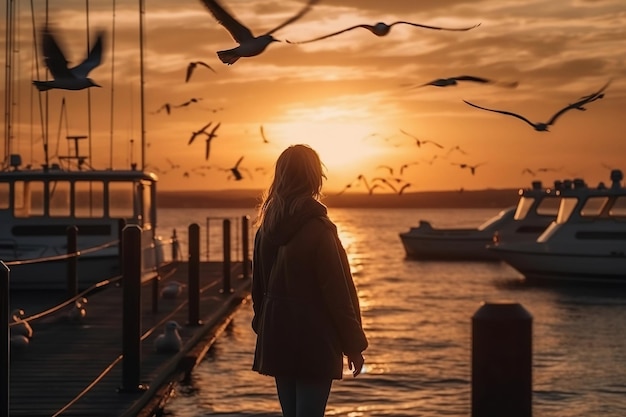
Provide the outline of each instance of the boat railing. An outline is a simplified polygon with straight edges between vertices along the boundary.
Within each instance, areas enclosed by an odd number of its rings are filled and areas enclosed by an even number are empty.
[[[204,254],[207,261],[220,259],[222,260],[225,255],[223,242],[230,241],[230,256],[232,260],[241,261],[245,258],[249,258],[251,254],[251,248],[248,247],[244,248],[243,245],[252,240],[252,230],[249,226],[250,217],[246,215],[239,217],[207,216],[205,228]]]

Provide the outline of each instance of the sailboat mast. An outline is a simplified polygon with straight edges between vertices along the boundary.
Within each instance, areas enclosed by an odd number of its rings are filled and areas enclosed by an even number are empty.
[[[12,134],[12,105],[13,99],[12,95],[13,87],[12,61],[14,34],[14,0],[7,0],[6,5],[6,31],[5,38],[6,42],[5,57],[5,110],[4,119],[5,123],[4,134],[4,160],[2,165],[3,169],[7,163],[10,154]]]
[[[144,101],[145,97],[144,88],[144,29],[145,4],[145,0],[139,0],[140,16],[139,25],[140,57],[140,100],[141,134],[141,169],[144,170],[146,165],[145,162],[145,154],[146,146],[145,135],[146,131],[145,126],[145,116]]]

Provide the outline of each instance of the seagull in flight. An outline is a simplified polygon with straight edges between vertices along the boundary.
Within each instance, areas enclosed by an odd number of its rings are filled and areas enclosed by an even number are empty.
[[[225,168],[227,169],[222,168],[222,170],[227,171],[229,171],[233,176],[235,180],[235,181],[239,181],[243,179],[243,175],[241,174],[239,166],[242,161],[244,157],[245,156],[241,156],[236,163],[232,168]]]
[[[518,86],[518,82],[502,82],[480,77],[473,76],[469,75],[462,75],[454,77],[446,78],[441,78],[433,80],[427,83],[416,86],[417,87],[431,86],[442,87],[454,86],[458,85],[458,81],[466,81],[484,84],[490,84],[499,85],[508,88],[515,88]]]
[[[467,168],[470,169],[471,174],[474,175],[475,175],[475,171],[478,167],[486,164],[486,162],[483,162],[475,165],[471,165],[464,163],[452,163],[452,165],[456,165],[463,169]]]
[[[425,144],[430,143],[439,148],[443,150],[444,146],[436,142],[429,140],[423,140],[418,138],[413,135],[408,133],[400,128],[400,132],[414,139],[415,140],[418,147],[421,147],[422,144]]]
[[[102,87],[87,76],[91,71],[102,63],[102,55],[104,32],[97,33],[96,41],[89,52],[87,57],[79,64],[71,68],[68,68],[68,63],[63,52],[55,38],[55,34],[51,28],[45,27],[42,32],[42,46],[45,63],[54,79],[50,81],[42,81],[34,80],[33,83],[39,91],[46,91],[52,89],[79,90],[91,87]]]
[[[479,106],[468,101],[462,100],[469,105],[484,110],[503,114],[512,116],[524,121],[534,128],[537,131],[549,131],[549,126],[553,125],[559,117],[569,110],[573,109],[577,109],[579,110],[584,109],[584,105],[604,97],[604,91],[610,83],[610,80],[598,91],[589,95],[582,97],[575,102],[566,106],[558,111],[546,122],[533,122],[523,116],[513,112],[487,108]]]
[[[194,97],[190,99],[189,100],[178,105],[174,105],[173,107],[177,108],[186,107],[193,103],[197,103],[203,99],[201,98],[196,98]]]
[[[449,28],[426,25],[404,21],[397,21],[390,24],[387,24],[383,22],[379,22],[374,25],[366,24],[355,25],[339,31],[305,41],[292,41],[286,40],[287,43],[294,44],[301,44],[308,43],[325,39],[359,28],[363,28],[368,30],[373,34],[379,37],[386,36],[394,25],[403,24],[434,30],[455,31],[467,31],[480,26],[480,23],[469,27],[457,28]]]
[[[157,114],[161,112],[163,110],[165,110],[168,115],[170,115],[172,106],[170,103],[165,103],[158,109],[154,112],[151,113],[153,114]]]
[[[216,132],[219,127],[220,127],[221,123],[221,122],[214,126],[210,133],[202,132],[203,133],[207,135],[206,141],[205,154],[205,160],[209,160],[210,148],[210,144],[213,138],[217,137]]]
[[[205,6],[217,21],[220,24],[230,33],[233,39],[240,45],[232,49],[218,51],[217,54],[220,60],[227,65],[232,65],[242,57],[253,57],[259,55],[267,48],[270,43],[279,41],[272,36],[273,33],[296,21],[310,11],[313,5],[319,2],[319,0],[308,0],[305,6],[296,14],[278,26],[262,35],[258,36],[254,36],[249,28],[243,25],[228,12],[224,8],[217,0],[201,0]]]
[[[269,143],[269,141],[266,136],[265,134],[263,125],[261,125],[260,128],[260,133],[264,144],[265,143]]]
[[[214,73],[216,73],[216,71],[210,66],[204,62],[202,61],[195,61],[189,63],[187,68],[185,82],[188,82],[191,76],[195,69],[198,65],[205,67]]]
[[[197,131],[192,132],[192,134],[188,142],[188,145],[192,145],[191,144],[195,139],[198,135],[205,133],[206,133],[206,129],[208,129],[212,124],[212,122],[210,122]]]

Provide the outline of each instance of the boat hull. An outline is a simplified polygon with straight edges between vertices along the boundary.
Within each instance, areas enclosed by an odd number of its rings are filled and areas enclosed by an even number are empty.
[[[492,237],[488,235],[477,237],[466,236],[464,237],[458,234],[456,237],[449,234],[446,236],[433,236],[412,234],[410,232],[400,234],[400,238],[404,247],[407,258],[422,260],[467,261],[501,261],[496,253],[487,250],[486,246],[492,242]]]
[[[601,253],[594,254],[574,251],[559,253],[545,251],[511,250],[495,247],[491,250],[499,255],[501,259],[520,273],[529,281],[560,281],[606,283],[626,283],[626,256],[625,252]]]

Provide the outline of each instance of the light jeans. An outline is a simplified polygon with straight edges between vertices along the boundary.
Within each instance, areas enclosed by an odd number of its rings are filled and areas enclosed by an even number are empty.
[[[284,417],[323,417],[332,384],[332,379],[325,379],[307,380],[289,377],[275,377],[276,385],[279,399]]]

